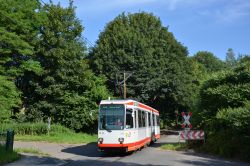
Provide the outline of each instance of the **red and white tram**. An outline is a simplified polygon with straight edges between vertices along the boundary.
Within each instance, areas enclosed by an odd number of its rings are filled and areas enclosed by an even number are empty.
[[[98,147],[100,150],[121,149],[127,152],[130,151],[134,151],[150,143],[155,141],[160,138],[159,113],[158,111],[146,105],[136,101],[132,100],[103,100],[100,104],[99,114],[98,129]]]

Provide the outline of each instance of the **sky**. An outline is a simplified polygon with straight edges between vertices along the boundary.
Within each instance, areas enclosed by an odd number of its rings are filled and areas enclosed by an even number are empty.
[[[99,33],[103,31],[107,23],[113,20],[117,16],[123,12],[127,13],[146,12],[152,13],[161,20],[164,27],[168,27],[168,30],[173,33],[176,39],[181,43],[188,48],[189,55],[193,55],[199,51],[209,51],[219,58],[223,60],[225,59],[228,48],[232,48],[236,55],[241,54],[246,54],[250,55],[250,0],[74,0],[74,6],[76,6],[76,15],[81,21],[84,27],[84,31],[83,35],[88,41],[94,45],[99,35]],[[54,4],[60,2],[60,4],[65,7],[68,4],[68,0],[53,0]],[[46,3],[48,0],[44,0]]]

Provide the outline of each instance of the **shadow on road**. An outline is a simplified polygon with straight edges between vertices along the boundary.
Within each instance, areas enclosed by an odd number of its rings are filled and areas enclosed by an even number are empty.
[[[62,165],[66,163],[66,161],[56,158],[47,156],[37,156],[29,154],[22,154],[21,157],[21,159],[14,162],[6,165],[7,166],[25,166],[30,165],[28,166],[40,165],[47,166]]]
[[[171,166],[167,164],[161,165],[155,164],[157,165],[151,164],[141,164],[133,162],[114,161],[100,160],[76,160],[74,161],[68,161],[68,162],[67,166],[86,166],[84,165],[93,166],[105,166],[103,165],[108,166]]]
[[[69,153],[82,156],[89,157],[124,157],[129,155],[132,153],[105,153],[98,151],[97,143],[96,142],[92,142],[85,145],[77,146],[66,148],[60,151],[63,151],[61,152]]]
[[[85,145],[77,146],[66,148],[60,151],[67,153],[71,153],[72,154],[84,156],[89,157],[102,157],[102,155],[97,149],[97,144],[96,142],[93,142],[89,143]]]

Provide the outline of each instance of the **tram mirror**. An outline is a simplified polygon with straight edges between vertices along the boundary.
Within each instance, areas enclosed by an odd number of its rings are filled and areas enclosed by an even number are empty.
[[[133,110],[132,115],[133,119],[134,118],[134,114],[135,115]]]

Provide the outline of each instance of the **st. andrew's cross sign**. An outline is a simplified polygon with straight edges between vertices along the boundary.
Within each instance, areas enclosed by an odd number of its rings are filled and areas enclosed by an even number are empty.
[[[191,129],[192,127],[192,125],[189,120],[190,120],[191,115],[192,117],[192,112],[189,112],[187,116],[185,113],[186,112],[183,112],[181,113],[183,118],[184,118],[184,124],[183,122],[181,126],[183,127],[181,128],[186,128],[186,126],[189,126],[187,127]]]
[[[185,112],[182,112],[181,114],[184,120],[184,121],[181,125],[184,130],[179,132],[179,141],[182,140],[204,140],[205,143],[205,138],[204,131],[202,130],[191,130],[192,128],[192,124],[190,123],[190,119],[192,115],[192,112],[188,112],[187,116]]]

